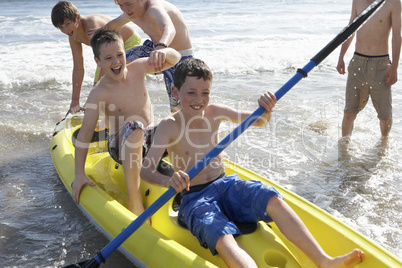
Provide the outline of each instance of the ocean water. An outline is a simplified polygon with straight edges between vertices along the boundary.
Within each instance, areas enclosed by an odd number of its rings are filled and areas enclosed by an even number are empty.
[[[107,239],[90,224],[73,202],[54,169],[49,150],[49,141],[55,125],[66,113],[70,104],[72,59],[67,37],[51,25],[50,12],[56,1],[44,0],[0,0],[0,134],[0,267],[58,267],[91,257],[108,243]],[[402,163],[401,159],[402,135],[402,96],[399,82],[393,86],[394,123],[389,140],[385,142],[380,139],[379,123],[371,103],[358,115],[351,143],[346,146],[340,141],[346,77],[338,74],[335,68],[339,53],[339,47],[313,70],[278,102],[270,126],[250,129],[226,149],[226,157],[286,187],[317,205],[402,258]],[[268,90],[274,92],[292,77],[297,69],[302,67],[346,26],[350,16],[351,0],[265,0],[247,1],[241,0],[203,1],[171,0],[183,13],[189,28],[196,56],[204,60],[213,70],[214,77],[211,101],[225,103],[241,109],[256,110],[258,95]],[[156,122],[165,116],[169,109],[162,76],[147,76],[147,85],[153,105]],[[73,2],[82,14],[102,13],[115,17],[122,12],[111,0],[82,0]],[[89,47],[84,47],[86,73],[81,94],[83,103],[91,88],[95,69],[92,53]],[[113,253],[104,267],[133,267],[120,253]],[[222,137],[235,127],[224,123],[221,133]],[[136,25],[131,24],[145,40],[146,36]],[[352,46],[346,55],[347,61],[353,54]],[[401,67],[398,74],[402,77]]]

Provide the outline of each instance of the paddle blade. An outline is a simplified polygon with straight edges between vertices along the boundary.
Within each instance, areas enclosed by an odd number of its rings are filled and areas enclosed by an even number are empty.
[[[95,268],[100,267],[100,265],[94,258],[90,260],[88,260],[74,264],[69,265],[67,266],[62,267],[64,268]]]

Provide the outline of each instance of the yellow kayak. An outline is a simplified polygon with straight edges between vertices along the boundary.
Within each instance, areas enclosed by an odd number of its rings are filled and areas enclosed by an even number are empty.
[[[185,228],[180,225],[177,220],[177,212],[174,206],[173,198],[151,217],[152,225],[144,224],[127,239],[119,249],[126,257],[139,267],[176,267],[227,267],[219,255],[213,256],[208,249],[201,246],[196,238]],[[97,184],[93,187],[87,186],[83,188],[80,198],[80,206],[86,215],[110,239],[114,238],[137,217],[127,209],[127,191],[122,167],[111,158],[107,151],[107,131],[96,132],[90,145],[85,169],[89,178]],[[356,266],[364,268],[402,267],[402,261],[382,247],[311,203],[297,195],[265,178],[232,162],[226,161],[225,170],[226,174],[236,173],[245,180],[258,180],[276,188],[287,202],[304,222],[318,242],[329,255],[334,256],[346,254],[356,248],[361,249],[366,253],[362,263]],[[284,237],[274,223],[267,224],[260,221],[252,233],[239,236],[237,240],[249,253],[257,263],[258,267],[279,267],[283,268],[304,267],[316,267],[313,263],[297,248]],[[66,188],[71,194],[71,184],[74,178],[74,142],[83,119],[82,115],[74,115],[63,120],[56,125],[50,144],[51,155],[56,169]],[[150,206],[167,189],[141,181],[141,189],[145,207]]]

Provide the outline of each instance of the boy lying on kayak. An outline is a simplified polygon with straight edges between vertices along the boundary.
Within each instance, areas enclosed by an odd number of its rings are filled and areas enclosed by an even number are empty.
[[[147,73],[154,73],[171,67],[179,61],[181,55],[171,47],[153,51],[148,58],[141,58],[126,65],[126,60],[123,40],[120,34],[114,30],[101,28],[91,37],[91,44],[95,57],[96,62],[106,73],[93,88],[88,97],[82,126],[79,132],[75,146],[75,176],[72,188],[72,194],[74,201],[78,204],[81,188],[87,184],[92,186],[96,185],[85,175],[85,165],[88,148],[101,111],[109,121],[109,151],[116,161],[122,163],[128,191],[128,208],[137,215],[144,211],[139,187],[140,183],[140,172],[142,161],[143,145],[145,129],[153,123],[153,117],[150,99],[145,86],[145,77]]]
[[[239,178],[236,174],[228,176],[224,175],[224,166],[223,155],[219,155],[192,180],[190,185],[189,178],[186,172],[193,166],[218,143],[218,131],[220,123],[224,120],[239,123],[249,116],[252,112],[239,111],[222,104],[209,104],[209,95],[211,90],[212,74],[207,65],[199,59],[187,59],[177,65],[174,77],[173,95],[181,104],[181,110],[163,119],[156,130],[151,148],[144,159],[141,175],[142,179],[167,187],[172,187],[178,192],[182,192],[182,200],[179,211],[179,221],[190,230],[192,234],[196,236],[201,244],[206,244],[214,255],[218,253],[229,267],[257,267],[256,263],[244,249],[233,238],[242,233],[233,222],[241,222],[274,221],[284,235],[297,246],[319,267],[349,267],[361,262],[364,254],[361,250],[357,249],[346,255],[334,258],[327,255],[319,245],[298,216],[286,203],[273,187],[254,181],[246,181]],[[269,121],[277,99],[272,93],[266,92],[260,98],[257,103],[268,111],[253,124],[256,126],[265,126]],[[156,167],[164,152],[167,148],[175,173],[171,178],[156,172]]]

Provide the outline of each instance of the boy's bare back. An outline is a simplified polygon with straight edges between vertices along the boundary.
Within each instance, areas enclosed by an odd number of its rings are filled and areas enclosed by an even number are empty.
[[[91,15],[79,16],[82,23],[82,28],[80,28],[69,37],[70,42],[81,43],[90,46],[90,43],[88,33],[89,29],[98,28],[102,27],[108,23],[112,18],[106,15],[102,14],[89,14]],[[127,25],[124,25],[119,31],[124,41],[129,38],[135,33],[134,29]]]

